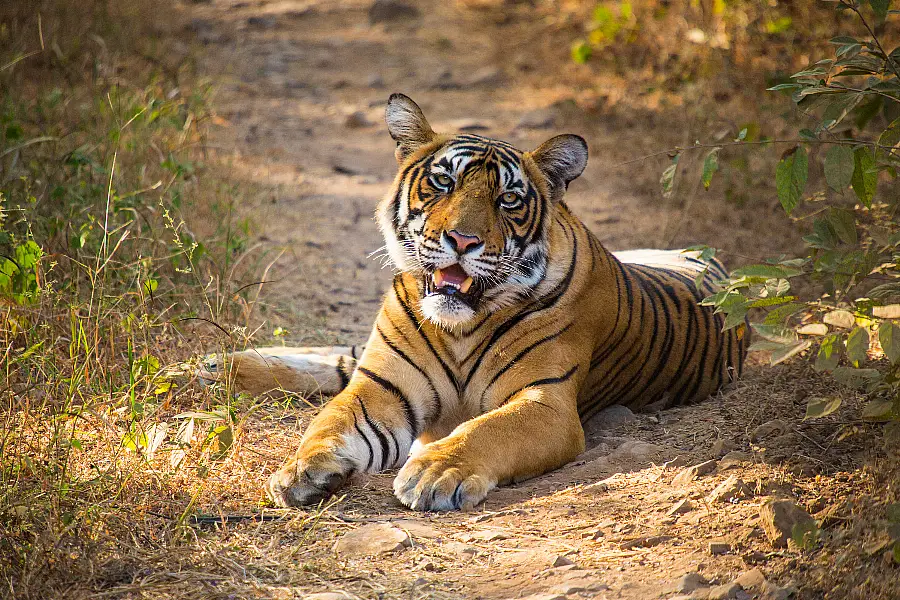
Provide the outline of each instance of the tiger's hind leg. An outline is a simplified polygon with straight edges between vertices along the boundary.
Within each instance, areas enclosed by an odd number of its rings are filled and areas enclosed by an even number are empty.
[[[266,347],[207,357],[204,361],[198,376],[202,382],[211,383],[231,377],[237,390],[246,392],[256,396],[276,392],[290,392],[308,395],[322,394],[328,396],[336,395],[347,385],[357,365],[357,358],[362,354],[363,346],[333,346],[329,347]]]

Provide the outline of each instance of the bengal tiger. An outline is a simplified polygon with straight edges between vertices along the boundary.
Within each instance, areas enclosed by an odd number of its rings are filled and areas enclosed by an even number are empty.
[[[295,455],[267,481],[267,494],[277,506],[307,505],[328,498],[355,473],[381,471],[401,466],[392,486],[396,496],[406,507],[426,511],[465,509],[480,503],[495,486],[537,476],[568,463],[586,448],[582,423],[613,403],[639,409],[651,403],[670,406],[704,399],[740,375],[747,344],[740,328],[723,332],[723,318],[698,302],[717,290],[714,282],[727,276],[722,264],[685,251],[639,250],[611,254],[562,201],[569,183],[581,174],[589,157],[586,141],[577,135],[559,135],[526,153],[505,142],[469,134],[435,134],[417,104],[403,94],[392,94],[386,106],[387,129],[395,142],[399,170],[390,190],[377,207],[377,220],[396,273],[365,348],[264,348],[232,354],[227,363],[238,386],[257,394],[275,386],[303,393],[337,394],[308,425]]]

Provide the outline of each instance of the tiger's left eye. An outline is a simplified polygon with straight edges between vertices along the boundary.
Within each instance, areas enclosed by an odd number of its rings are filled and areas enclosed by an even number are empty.
[[[517,193],[513,192],[506,192],[500,196],[499,200],[499,204],[504,208],[509,209],[513,209],[518,207],[522,203],[522,199]]]
[[[453,183],[453,179],[449,176],[445,174],[439,173],[432,176],[432,181],[439,187],[445,188],[449,188]]]

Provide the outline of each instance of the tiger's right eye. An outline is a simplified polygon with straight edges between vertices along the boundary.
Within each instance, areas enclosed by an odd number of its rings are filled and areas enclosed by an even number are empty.
[[[446,189],[452,187],[454,182],[452,178],[446,174],[440,173],[432,175],[431,180],[437,187]]]

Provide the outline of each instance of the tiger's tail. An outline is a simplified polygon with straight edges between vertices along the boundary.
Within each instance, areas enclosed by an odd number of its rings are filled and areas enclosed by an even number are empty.
[[[329,396],[337,394],[347,385],[357,365],[357,361],[363,350],[363,346],[330,346],[326,347],[266,347],[219,355],[212,355],[205,358],[198,373],[201,383],[210,384],[231,378],[237,390],[247,392],[255,396],[288,392],[311,396],[319,394]]]

